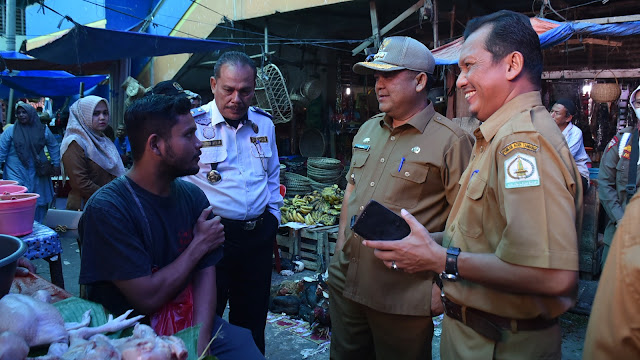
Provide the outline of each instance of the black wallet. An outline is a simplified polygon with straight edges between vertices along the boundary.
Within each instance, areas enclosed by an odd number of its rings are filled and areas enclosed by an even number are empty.
[[[371,200],[365,207],[360,215],[356,220],[352,227],[353,231],[364,239],[371,240],[399,240],[409,235],[411,230],[408,224],[403,218],[375,200]]]

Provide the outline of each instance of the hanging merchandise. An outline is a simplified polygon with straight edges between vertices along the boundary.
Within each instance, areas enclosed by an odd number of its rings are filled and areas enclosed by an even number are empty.
[[[597,147],[598,151],[602,152],[606,147],[609,141],[616,133],[616,127],[612,122],[610,118],[610,109],[606,103],[602,103],[597,105],[596,111],[597,133]]]
[[[605,70],[599,71],[594,78],[594,82],[590,94],[592,99],[596,102],[601,103],[614,102],[620,97],[621,93],[620,84],[619,86],[618,80],[614,73],[610,70],[606,70],[613,74],[615,79],[615,83],[596,83],[597,76]]]
[[[258,70],[256,81],[256,99],[259,106],[270,113],[273,117],[274,124],[289,122],[292,118],[293,114],[293,107],[286,86],[285,80],[281,72],[275,64],[268,64]]]

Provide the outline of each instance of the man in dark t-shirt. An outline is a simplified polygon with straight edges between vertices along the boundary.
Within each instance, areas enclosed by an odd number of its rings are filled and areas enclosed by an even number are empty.
[[[125,112],[125,122],[129,133],[134,165],[126,175],[116,179],[96,192],[87,203],[79,228],[82,243],[80,283],[86,285],[88,299],[103,304],[109,311],[119,314],[129,309],[153,319],[169,303],[192,303],[193,309],[190,314],[194,325],[201,325],[198,341],[198,355],[202,353],[214,334],[221,329],[211,347],[211,354],[221,359],[265,359],[252,340],[250,331],[231,325],[216,315],[216,264],[222,256],[221,246],[224,241],[224,231],[218,216],[212,217],[211,208],[204,193],[195,186],[176,178],[197,172],[201,143],[195,135],[196,127],[190,112],[190,102],[186,99],[152,94],[135,102]]]

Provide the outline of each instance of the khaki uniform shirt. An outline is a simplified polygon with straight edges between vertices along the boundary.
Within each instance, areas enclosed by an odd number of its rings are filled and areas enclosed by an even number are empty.
[[[64,165],[65,172],[69,179],[71,190],[68,196],[66,208],[72,210],[81,210],[83,205],[83,201],[85,202],[101,187],[113,180],[116,176],[111,174],[85,155],[83,148],[77,142],[72,141],[69,145],[67,150],[62,157],[62,161]]]
[[[476,140],[471,161],[461,180],[460,193],[453,207],[444,236],[443,246],[460,247],[462,252],[492,253],[505,262],[524,266],[578,271],[578,251],[577,230],[580,224],[582,203],[582,187],[579,173],[564,138],[547,111],[542,105],[539,92],[530,92],[518,96],[500,108],[475,131]],[[444,281],[444,293],[454,302],[508,318],[527,319],[539,316],[554,318],[566,311],[572,303],[560,298],[509,293],[489,288],[463,279],[455,283]]]
[[[640,192],[632,198],[627,207],[624,216],[615,235],[608,260],[601,276],[591,313],[587,330],[583,353],[583,359],[587,360],[596,359],[640,359],[640,292],[640,225],[637,221],[640,217]]]
[[[373,198],[397,213],[403,208],[412,213],[428,230],[433,232],[442,231],[459,188],[458,182],[469,160],[473,142],[472,137],[444,116],[437,113],[431,104],[406,123],[394,129],[391,126],[391,119],[382,113],[363,124],[353,141],[353,153],[350,171],[347,176],[349,183],[356,185],[348,201],[348,221],[360,214],[365,205]],[[433,273],[408,274],[391,270],[385,267],[382,261],[373,255],[373,250],[362,245],[362,239],[354,234],[348,225],[345,230],[346,242],[342,251],[335,254],[330,271],[330,281],[335,288],[342,289],[345,297],[379,311],[393,314],[430,316],[430,302]]]

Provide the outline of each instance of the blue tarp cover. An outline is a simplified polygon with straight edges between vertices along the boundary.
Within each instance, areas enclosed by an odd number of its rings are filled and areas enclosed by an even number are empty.
[[[536,20],[549,23],[555,27],[540,34],[539,35],[541,46],[544,49],[549,48],[562,43],[566,41],[574,35],[595,36],[621,36],[640,35],[640,21],[629,22],[610,24],[598,24],[586,22],[557,22],[552,20],[539,18],[531,18]],[[461,38],[451,43],[439,47],[432,51],[437,65],[448,65],[457,64],[462,43]]]
[[[83,88],[87,90],[94,87],[107,78],[107,75],[79,76],[75,76],[64,71],[55,71],[34,70],[30,71],[11,72],[3,71],[0,75],[0,97],[7,98],[10,87],[18,92],[15,96],[22,97],[38,96],[45,97],[61,97],[78,95],[81,81],[85,84]]]
[[[57,39],[40,47],[31,50],[27,53],[39,59],[60,64],[83,64],[127,58],[159,56],[184,53],[210,52],[237,45],[236,43],[169,36],[164,36],[133,32],[102,29],[76,25],[69,32]]]

